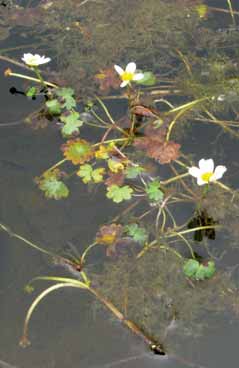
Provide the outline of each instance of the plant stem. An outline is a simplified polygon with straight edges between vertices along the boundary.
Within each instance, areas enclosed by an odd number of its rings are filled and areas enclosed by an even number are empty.
[[[188,176],[190,174],[187,172],[182,174],[181,174],[167,180],[159,182],[162,183],[160,184],[166,185],[172,182],[179,180],[184,177]]]
[[[12,76],[20,78],[27,80],[33,81],[41,84],[44,84],[44,86],[47,86],[55,88],[59,87],[57,85],[50,82],[45,81],[42,79],[43,80],[36,78],[35,78],[21,74],[17,73],[14,73],[9,71],[7,74],[7,76]]]

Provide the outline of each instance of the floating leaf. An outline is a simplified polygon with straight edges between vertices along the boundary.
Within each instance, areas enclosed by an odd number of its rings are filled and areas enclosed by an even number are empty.
[[[100,244],[110,245],[115,243],[121,237],[123,230],[123,229],[122,225],[113,223],[114,224],[106,225],[102,226],[99,230],[99,231],[96,235],[96,241]]]
[[[108,159],[109,157],[109,153],[111,149],[111,148],[106,146],[102,144],[103,145],[100,145],[98,150],[96,151],[95,152],[95,158],[100,159]]]
[[[61,106],[63,107],[61,108],[67,108],[65,109],[69,110],[76,107],[76,101],[74,97],[73,98],[74,92],[75,91],[71,88],[60,88],[55,91],[57,96],[61,97],[63,100],[64,101]]]
[[[57,115],[61,114],[61,105],[57,99],[53,99],[48,101],[47,100],[46,105],[50,114],[53,115]]]
[[[93,157],[94,153],[92,148],[90,144],[86,141],[78,138],[78,139],[73,140],[69,140],[63,145],[62,146],[64,157],[69,160],[75,165],[80,164],[82,164],[88,161]]]
[[[43,178],[39,183],[39,187],[44,193],[47,198],[52,198],[57,200],[59,199],[68,197],[69,193],[69,191],[66,185],[56,177],[52,175],[53,176],[48,176]]]
[[[115,173],[119,173],[117,172],[124,170],[124,166],[122,162],[123,161],[121,161],[117,159],[109,159],[108,162],[108,166],[111,172]]]
[[[90,164],[85,164],[81,166],[79,172],[78,170],[77,175],[81,177],[83,182],[86,183],[88,183],[92,181],[96,183],[102,182],[103,180],[103,175],[105,171],[105,169],[103,168],[98,168],[94,170]]]
[[[126,177],[126,178],[131,179],[133,179],[137,177],[140,173],[144,172],[144,168],[138,165],[136,167],[136,165],[134,166],[128,166],[125,171]]]
[[[131,199],[133,191],[134,190],[127,185],[120,187],[116,185],[113,185],[107,188],[107,195],[106,193],[107,198],[111,199],[114,201],[112,202],[118,203],[122,202],[122,201]]]
[[[155,181],[150,182],[147,186],[145,190],[150,200],[155,201],[161,201],[163,199],[164,195],[164,194],[161,189],[160,182],[159,180],[153,180]]]
[[[135,223],[131,224],[130,224],[126,226],[125,225],[125,230],[128,235],[133,238],[134,241],[140,243],[140,244],[144,244],[147,240],[148,239],[148,235],[146,229],[142,227]]]
[[[207,264],[201,264],[196,260],[192,259],[188,259],[185,263],[183,267],[183,271],[186,276],[193,279],[198,280],[203,280],[211,278],[215,273],[216,271],[215,265],[214,261],[208,261]]]
[[[84,124],[82,123],[84,122],[79,119],[80,115],[78,112],[74,111],[67,115],[68,116],[61,115],[60,119],[64,124],[63,128],[61,129],[63,136],[69,136],[73,134],[74,133],[79,132],[79,127],[80,127]]]
[[[208,265],[201,264],[196,272],[195,277],[196,280],[203,280],[209,278],[210,278],[214,275],[216,271],[215,264],[213,261],[210,261],[206,264]]]
[[[31,87],[27,90],[26,95],[27,97],[31,97],[32,98],[36,96],[37,92],[37,88],[33,86],[34,87]]]
[[[196,6],[195,5],[195,9],[198,14],[200,18],[206,18],[208,14],[209,10],[208,6],[205,4],[200,4]]]
[[[143,73],[144,77],[141,79],[137,81],[135,81],[137,84],[147,86],[151,86],[155,84],[156,84],[157,81],[155,76],[152,72],[148,71]]]
[[[190,278],[195,276],[196,273],[200,265],[198,261],[194,259],[190,259],[186,261],[183,267],[183,271],[186,276]]]

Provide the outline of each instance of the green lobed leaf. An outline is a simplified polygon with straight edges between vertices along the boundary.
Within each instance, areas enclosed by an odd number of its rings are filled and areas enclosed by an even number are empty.
[[[74,92],[75,91],[71,88],[60,88],[56,90],[56,92],[57,96],[62,97],[64,100],[63,104],[62,102],[62,107],[67,109],[68,110],[72,109],[72,108],[76,107],[76,101],[74,97],[73,98]]]
[[[195,276],[197,271],[200,266],[199,262],[197,260],[193,259],[190,259],[186,261],[183,267],[183,271],[186,276],[190,278],[194,277]]]
[[[83,182],[86,184],[92,181],[96,183],[99,183],[103,181],[103,176],[105,169],[103,168],[98,168],[94,170],[90,164],[84,164],[83,166],[82,164],[77,174],[77,175],[81,177]]]
[[[105,169],[103,168],[98,168],[94,170],[93,170],[92,174],[92,178],[95,183],[99,183],[103,181],[103,175],[105,171]]]
[[[27,90],[26,95],[28,97],[35,97],[37,93],[37,88],[33,86],[34,87],[31,87]]]
[[[79,132],[79,128],[83,125],[83,121],[82,121],[79,119],[80,115],[78,112],[74,111],[72,112],[66,116],[62,115],[60,118],[61,121],[65,124],[61,130],[63,136],[69,136],[76,132]]]
[[[144,168],[140,166],[128,166],[125,171],[126,177],[126,178],[130,179],[134,179],[135,178],[141,173],[144,171]]]
[[[148,235],[146,229],[142,227],[135,223],[131,224],[130,224],[126,226],[125,225],[125,230],[128,235],[132,237],[134,241],[140,243],[140,244],[144,244],[147,240],[148,239]]]
[[[190,259],[185,262],[185,263],[183,267],[183,271],[186,276],[195,280],[203,280],[211,278],[214,275],[216,271],[215,265],[214,261],[208,261],[207,265],[201,264],[196,260],[194,259]]]
[[[135,81],[137,84],[147,86],[151,86],[155,84],[156,84],[157,81],[155,76],[152,72],[148,71],[143,73],[144,77],[141,79],[137,81]]]
[[[59,115],[61,112],[61,105],[57,99],[52,99],[54,100],[50,100],[46,102],[46,105],[50,114],[53,115]]]
[[[155,201],[161,201],[163,199],[164,195],[164,194],[160,188],[160,181],[156,179],[148,184],[145,190],[150,200]]]
[[[83,182],[86,184],[90,182],[92,179],[92,175],[93,169],[91,165],[89,164],[84,164],[83,166],[82,164],[78,172],[77,171],[77,175],[81,177]]]
[[[209,278],[210,278],[214,275],[216,271],[215,264],[213,261],[209,261],[207,265],[205,265],[201,264],[198,269],[195,275],[195,279],[198,280],[203,280]]]
[[[67,187],[63,182],[59,180],[55,177],[53,176],[51,176],[44,179],[40,182],[39,187],[44,193],[47,198],[52,198],[57,200],[59,199],[68,197],[69,193],[69,191]]]
[[[122,202],[122,201],[131,199],[133,191],[134,190],[127,185],[120,187],[116,185],[111,185],[111,186],[107,188],[107,195],[106,193],[107,198],[111,199],[114,201],[112,202],[118,203]]]

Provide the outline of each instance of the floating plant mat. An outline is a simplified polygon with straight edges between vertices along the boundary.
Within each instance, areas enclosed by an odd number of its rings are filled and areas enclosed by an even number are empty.
[[[1,229],[24,244],[49,256],[54,263],[65,267],[71,275],[37,277],[28,283],[25,291],[32,292],[37,280],[53,282],[33,300],[26,316],[21,346],[28,346],[29,325],[33,312],[49,293],[69,287],[80,289],[94,297],[98,309],[105,308],[112,317],[144,341],[152,352],[159,355],[180,356],[178,352],[187,339],[200,338],[214,323],[215,319],[229,315],[237,321],[239,304],[236,260],[231,264],[226,261],[233,251],[238,252],[238,223],[239,217],[238,166],[227,152],[232,145],[237,149],[239,136],[238,107],[239,79],[238,48],[239,34],[236,23],[238,15],[230,1],[225,1],[225,8],[215,8],[202,1],[177,0],[165,2],[160,0],[58,1],[9,2],[0,8],[0,37],[12,42],[15,31],[21,37],[28,35],[44,56],[31,53],[34,48],[31,43],[29,53],[24,41],[24,55],[17,59],[16,50],[4,48],[0,59],[12,66],[5,70],[5,77],[24,79],[23,92],[11,87],[11,92],[39,102],[39,108],[25,117],[25,122],[35,129],[51,128],[60,141],[59,160],[53,163],[51,156],[45,170],[33,179],[42,196],[42,201],[66,201],[79,183],[91,190],[102,189],[102,210],[110,200],[113,206],[119,206],[119,212],[100,226],[90,245],[80,244],[81,249],[74,252],[55,252],[15,232],[13,225],[0,224]],[[173,345],[176,337],[178,349]],[[222,17],[226,29],[222,29]],[[190,362],[180,361],[189,366]]]

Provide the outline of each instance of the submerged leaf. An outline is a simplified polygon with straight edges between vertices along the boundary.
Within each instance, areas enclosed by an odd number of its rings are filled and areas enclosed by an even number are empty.
[[[116,89],[118,89],[120,85],[120,81],[115,72],[113,68],[106,68],[108,69],[101,70],[100,73],[99,73],[95,75],[95,79],[99,85],[100,86],[100,90],[105,93],[109,92],[111,88]]]
[[[113,223],[114,224],[106,225],[102,226],[99,230],[99,231],[96,235],[96,241],[100,244],[111,245],[115,243],[121,237],[123,230],[123,229],[122,225]]]
[[[122,186],[124,182],[125,176],[122,170],[121,172],[115,173],[110,172],[109,175],[109,177],[105,180],[105,184],[108,186],[111,186],[115,184],[115,185]]]
[[[127,185],[120,187],[116,185],[111,185],[111,186],[107,188],[107,198],[111,199],[114,201],[112,202],[118,203],[122,202],[122,201],[131,199],[133,191],[134,190]]]
[[[172,141],[166,141],[166,130],[163,128],[158,128],[154,126],[152,127],[148,126],[145,130],[145,137],[137,138],[134,143],[135,146],[146,151],[146,155],[158,161],[162,164],[170,163],[172,161],[178,158],[180,154],[179,150],[181,145]]]
[[[148,239],[148,235],[146,229],[142,227],[135,223],[131,224],[130,224],[126,226],[125,225],[125,230],[128,235],[133,238],[134,241],[140,243],[140,244],[144,244],[147,240]]]
[[[136,165],[134,166],[128,166],[125,171],[126,177],[126,178],[131,179],[133,179],[137,177],[140,173],[144,172],[144,168],[138,165],[136,167]]]

